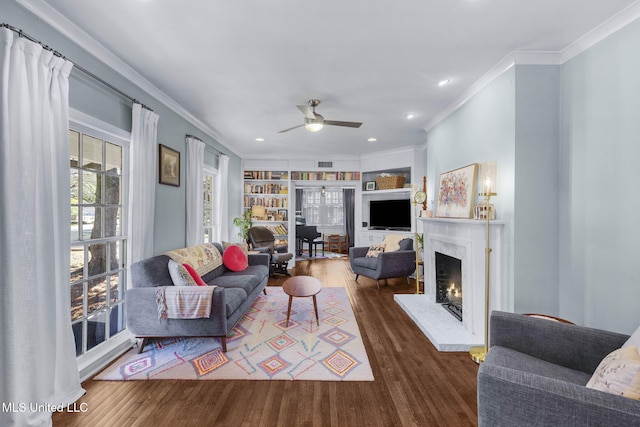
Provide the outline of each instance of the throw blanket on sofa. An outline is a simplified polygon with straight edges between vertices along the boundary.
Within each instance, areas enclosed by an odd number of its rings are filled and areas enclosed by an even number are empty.
[[[184,319],[189,319],[206,318],[210,317],[212,297],[215,286],[189,286],[185,287],[167,286],[159,286],[156,291],[156,301],[158,305],[158,312],[159,318]]]
[[[216,247],[211,244],[206,243],[204,244],[178,249],[166,252],[163,254],[168,256],[174,261],[181,265],[186,263],[193,267],[198,274],[202,276],[212,271],[223,264],[222,256]]]

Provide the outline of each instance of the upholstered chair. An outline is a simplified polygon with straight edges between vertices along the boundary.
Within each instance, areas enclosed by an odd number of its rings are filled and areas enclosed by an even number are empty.
[[[356,274],[355,279],[357,281],[360,275],[370,278],[376,281],[378,289],[380,288],[379,280],[396,277],[407,277],[415,272],[415,258],[416,254],[413,248],[413,240],[409,238],[405,238],[399,242],[400,249],[391,251],[381,252],[374,256],[367,257],[370,247],[355,247],[349,248],[349,258],[352,271]]]
[[[288,274],[287,267],[288,265],[288,261],[292,259],[293,254],[287,253],[288,247],[287,245],[276,245],[274,235],[268,228],[261,226],[253,226],[248,231],[248,237],[253,250],[270,254],[271,258],[270,263],[270,274],[272,277],[275,273],[284,274]]]

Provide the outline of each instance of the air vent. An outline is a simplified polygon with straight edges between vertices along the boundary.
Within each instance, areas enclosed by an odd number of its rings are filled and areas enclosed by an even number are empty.
[[[333,166],[333,162],[329,161],[318,161],[317,166],[319,168],[332,168]]]

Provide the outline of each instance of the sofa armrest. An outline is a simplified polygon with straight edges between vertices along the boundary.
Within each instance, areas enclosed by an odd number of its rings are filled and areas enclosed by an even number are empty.
[[[407,276],[414,272],[416,267],[415,261],[416,253],[414,250],[397,250],[399,251],[383,252],[378,255],[377,272],[381,274],[380,278],[391,277],[396,277]]]
[[[488,363],[484,363],[479,366],[478,377],[478,418],[480,426],[540,426],[545,425],[568,426],[640,425],[640,401],[635,400],[587,388],[580,385],[541,376]]]
[[[248,257],[248,265],[263,265],[267,267],[269,267],[270,258],[270,254],[268,253],[262,253],[258,254],[249,254]]]
[[[125,308],[127,327],[134,335],[148,335],[147,330],[155,328],[159,321],[156,297],[156,291],[157,287],[145,287],[128,289],[125,294]],[[209,318],[219,323],[222,327],[226,328],[226,323],[227,317],[225,299],[225,288],[221,287],[216,287],[213,292],[212,298],[211,313]]]
[[[629,336],[618,333],[558,322],[506,312],[495,311],[490,314],[490,346],[498,345],[512,349],[552,363],[587,373],[592,374],[604,357],[612,351],[622,346]]]

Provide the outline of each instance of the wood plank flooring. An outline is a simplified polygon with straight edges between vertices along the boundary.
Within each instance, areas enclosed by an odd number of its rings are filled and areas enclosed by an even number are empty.
[[[393,299],[394,293],[415,293],[415,286],[402,279],[391,279],[378,291],[374,281],[363,277],[356,283],[346,258],[310,260],[298,262],[293,274],[314,276],[320,279],[324,286],[342,286],[346,288],[363,338],[375,378],[373,382],[279,381],[148,381],[114,382],[89,380],[82,384],[87,392],[77,404],[86,403],[88,411],[84,413],[55,413],[53,419],[54,426],[338,426],[458,426],[477,425],[476,382],[477,366],[466,353],[439,353]],[[285,278],[270,279],[269,286],[281,286]]]

